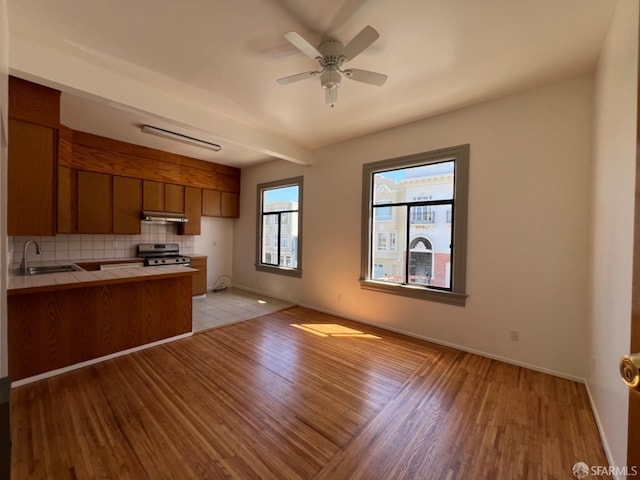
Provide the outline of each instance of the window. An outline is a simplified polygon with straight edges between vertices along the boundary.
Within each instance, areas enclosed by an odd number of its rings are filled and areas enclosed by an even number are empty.
[[[464,145],[440,150],[363,165],[363,209],[361,286],[368,289],[464,306],[466,297],[466,237],[469,155],[469,145]],[[391,202],[385,191],[397,192]],[[395,233],[387,232],[391,225]]]
[[[391,209],[390,207],[384,207],[380,206],[380,207],[376,209],[375,213],[377,222],[378,221],[385,221],[392,220],[392,216]],[[387,201],[381,201],[380,204],[385,203],[390,203]]]
[[[257,257],[256,270],[301,277],[301,241],[303,177],[297,177],[258,185]]]

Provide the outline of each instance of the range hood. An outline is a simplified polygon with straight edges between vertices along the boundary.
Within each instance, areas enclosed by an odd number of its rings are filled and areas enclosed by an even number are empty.
[[[177,223],[179,224],[188,222],[187,218],[184,214],[178,213],[167,212],[149,211],[143,211],[141,219],[143,223],[162,224],[170,224]]]

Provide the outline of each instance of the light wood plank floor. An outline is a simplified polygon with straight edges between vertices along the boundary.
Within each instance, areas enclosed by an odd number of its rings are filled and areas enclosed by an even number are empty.
[[[483,479],[570,479],[572,465],[581,460],[590,465],[607,465],[583,385],[297,307],[207,332],[12,390],[13,479],[293,479],[310,480]]]

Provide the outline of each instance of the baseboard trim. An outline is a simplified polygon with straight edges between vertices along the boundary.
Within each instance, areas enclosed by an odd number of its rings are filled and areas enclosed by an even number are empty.
[[[543,367],[533,364],[527,363],[475,349],[434,338],[418,334],[404,330],[390,327],[372,322],[364,321],[360,319],[350,318],[342,314],[308,305],[300,304],[300,306],[318,311],[324,313],[337,316],[385,330],[415,338],[469,353],[510,364],[547,374],[579,383],[585,383],[584,378],[579,377]]]
[[[72,365],[29,377],[11,382],[11,388],[17,387],[55,376],[98,363],[111,359],[126,355],[134,352],[154,347],[163,344],[186,338],[192,336],[193,332],[186,333],[160,340],[107,355],[82,362]]]
[[[234,285],[234,288],[256,294],[263,295],[324,313],[344,318],[353,321],[372,326],[396,333],[423,340],[436,344],[452,348],[477,355],[506,363],[536,371],[572,381],[584,384],[585,380],[584,378],[547,368],[497,355],[487,352],[448,342],[435,338],[421,335],[408,331],[391,327],[377,323],[349,317],[341,313],[307,304],[298,301],[294,299],[279,298],[259,290],[239,285]]]
[[[585,379],[584,383],[586,388],[590,404],[595,421],[607,460],[610,465],[614,465],[612,458],[611,452],[603,426],[590,388],[588,380]],[[616,480],[624,480],[624,477],[616,476]]]

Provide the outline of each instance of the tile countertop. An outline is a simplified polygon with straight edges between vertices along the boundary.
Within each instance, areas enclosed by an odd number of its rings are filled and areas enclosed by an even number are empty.
[[[65,289],[96,286],[100,284],[121,283],[149,280],[156,278],[163,278],[187,275],[197,273],[196,269],[183,266],[156,266],[150,267],[129,268],[97,271],[80,271],[34,275],[20,275],[10,272],[7,290],[8,295],[35,293]],[[31,266],[62,264],[62,262],[32,262]],[[67,264],[72,262],[64,262]]]

